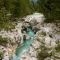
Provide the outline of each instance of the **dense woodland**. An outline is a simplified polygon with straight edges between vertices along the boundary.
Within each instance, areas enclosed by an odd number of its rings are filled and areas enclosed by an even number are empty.
[[[0,0],[0,21],[6,21],[17,17],[21,17],[32,13],[36,11],[41,13],[41,11],[44,15],[45,13],[45,16],[49,19],[55,20],[59,20],[60,18],[60,3],[59,5],[60,1],[60,0],[37,0],[37,2],[34,2],[34,0]],[[9,18],[9,19],[8,20],[8,18]]]
[[[31,14],[35,12],[39,12],[44,14],[46,18],[46,22],[56,22],[54,21],[59,22],[60,22],[60,0],[0,0],[0,29],[5,28],[7,30],[13,28],[14,28],[13,22],[16,21],[18,21],[17,17],[18,18],[20,18],[29,14]],[[13,21],[12,23],[10,22]],[[6,22],[6,23],[5,24],[5,22]]]

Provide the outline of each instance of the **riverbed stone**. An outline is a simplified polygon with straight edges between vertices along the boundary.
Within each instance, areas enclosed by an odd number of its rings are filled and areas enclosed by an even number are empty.
[[[34,15],[28,15],[25,19],[25,21],[21,22],[17,22],[19,23],[15,26],[15,30],[14,28],[12,32],[10,31],[8,31],[8,32],[4,30],[0,31],[0,36],[4,37],[2,38],[6,37],[10,38],[12,41],[16,43],[15,46],[10,45],[8,44],[7,48],[5,47],[3,48],[6,48],[6,53],[4,56],[5,60],[9,60],[9,55],[8,52],[11,51],[11,55],[15,54],[15,51],[18,45],[17,45],[16,41],[20,41],[18,42],[22,45],[24,41],[22,40],[26,39],[27,39],[27,40],[31,38],[32,37],[28,36],[25,30],[28,30],[28,28],[29,28],[36,32],[37,29],[37,32],[35,36],[34,35],[34,40],[32,44],[30,46],[27,52],[25,52],[22,56],[22,60],[37,60],[37,56],[38,52],[41,52],[41,47],[43,49],[45,46],[48,50],[46,51],[49,53],[54,52],[56,53],[55,54],[56,57],[59,57],[60,59],[60,53],[55,52],[55,50],[56,45],[56,41],[59,40],[60,40],[60,34],[57,33],[57,31],[60,31],[60,29],[57,27],[56,26],[54,23],[44,23],[44,19],[45,19],[43,14],[37,13],[32,14]],[[51,59],[50,57],[48,57],[43,60],[50,60],[48,59],[53,60],[54,57],[52,55]],[[22,30],[24,30],[23,34],[21,31]],[[22,26],[25,26],[23,27],[27,29],[24,29],[22,27]],[[6,58],[5,55],[7,54],[8,55]],[[23,37],[25,34],[25,38]],[[60,60],[58,59],[56,58],[56,60]],[[21,40],[20,38],[21,36]],[[21,58],[19,59],[21,60]]]

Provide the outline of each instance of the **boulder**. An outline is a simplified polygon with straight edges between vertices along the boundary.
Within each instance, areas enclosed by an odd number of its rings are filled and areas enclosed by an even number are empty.
[[[31,15],[26,16],[25,21],[31,22],[29,21],[34,20],[35,20],[40,23],[44,22],[45,18],[43,14],[41,13],[34,13]]]
[[[34,32],[35,33],[40,30],[40,29],[35,26],[33,26],[32,29]]]
[[[37,23],[36,19],[32,19],[30,22],[30,25],[33,26],[37,25]]]

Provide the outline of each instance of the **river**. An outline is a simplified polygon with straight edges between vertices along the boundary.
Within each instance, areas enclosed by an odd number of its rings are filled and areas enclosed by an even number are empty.
[[[28,51],[29,48],[32,43],[33,43],[35,33],[34,35],[34,33],[30,28],[28,33],[27,31],[27,33],[31,38],[27,40],[24,41],[22,45],[23,46],[18,46],[16,49],[16,53],[13,57],[12,60],[20,60],[21,56],[27,51]]]

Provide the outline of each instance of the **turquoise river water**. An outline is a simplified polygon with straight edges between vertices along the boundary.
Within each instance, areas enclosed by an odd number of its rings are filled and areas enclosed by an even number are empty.
[[[17,53],[13,56],[12,60],[20,60],[22,55],[27,51],[28,51],[29,48],[32,43],[33,43],[35,33],[34,35],[34,33],[30,28],[28,33],[27,31],[27,33],[31,38],[27,40],[24,41],[22,45],[22,46],[17,47],[16,52]]]

